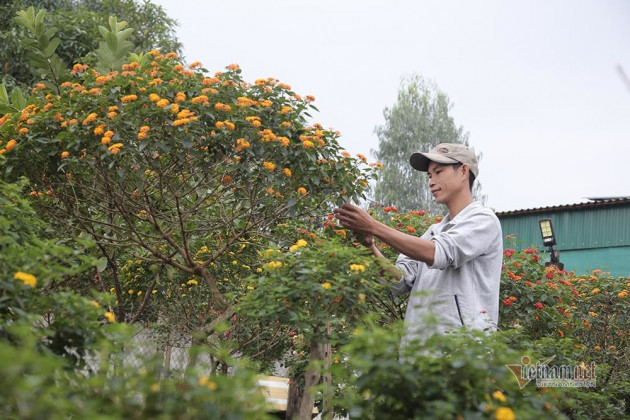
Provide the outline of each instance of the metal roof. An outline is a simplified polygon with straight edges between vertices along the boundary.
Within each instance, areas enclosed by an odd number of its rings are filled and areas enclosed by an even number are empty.
[[[508,211],[496,212],[497,217],[501,218],[502,217],[520,215],[525,215],[529,214],[554,212],[570,210],[574,210],[597,207],[608,207],[627,204],[630,204],[630,197],[602,197],[600,198],[587,198],[592,201],[579,203],[563,205],[559,205],[543,207]]]

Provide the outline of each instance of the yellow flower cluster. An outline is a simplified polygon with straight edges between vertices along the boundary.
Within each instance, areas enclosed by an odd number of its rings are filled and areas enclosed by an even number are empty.
[[[275,169],[275,164],[274,164],[271,162],[266,161],[264,162],[263,163],[263,167],[266,169],[270,171],[274,171]]]
[[[35,287],[37,283],[37,279],[34,275],[19,271],[14,274],[14,279],[18,280],[31,287]]]
[[[621,299],[626,297],[628,295],[628,291],[626,290],[622,290],[624,291],[619,292],[617,296]]]
[[[331,287],[331,283],[328,282],[324,282],[322,285],[323,288],[327,290],[329,290],[332,286]]]
[[[203,376],[199,379],[198,384],[200,386],[204,386],[210,390],[214,392],[217,388],[218,390],[218,385],[214,382],[210,380],[208,376]]]
[[[307,194],[307,190],[303,187],[299,187],[297,190],[298,193],[302,195],[306,195]]]
[[[508,407],[500,407],[496,410],[495,415],[495,419],[498,420],[515,420],[516,418],[515,414],[514,414],[513,410]]]
[[[366,271],[365,270],[365,266],[360,264],[351,264],[350,266],[350,270],[358,274],[358,273]]]
[[[284,264],[280,261],[272,261],[266,264],[265,263],[265,268],[267,268],[269,270],[273,270],[279,268],[281,268],[283,265]]]
[[[308,245],[307,241],[303,239],[299,239],[296,243],[289,248],[291,252],[292,251],[295,251],[303,247],[305,247]]]
[[[113,323],[115,322],[115,316],[112,312],[108,311],[107,313],[106,311],[104,315],[108,322]]]

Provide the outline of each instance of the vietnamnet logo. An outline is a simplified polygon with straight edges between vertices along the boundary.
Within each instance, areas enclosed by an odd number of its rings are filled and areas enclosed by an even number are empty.
[[[583,363],[574,366],[568,365],[551,365],[550,362],[557,356],[555,355],[542,362],[532,363],[530,357],[524,355],[521,359],[521,364],[505,365],[513,373],[517,380],[521,389],[531,381],[535,381],[537,387],[596,387],[596,365],[593,361],[590,365]]]

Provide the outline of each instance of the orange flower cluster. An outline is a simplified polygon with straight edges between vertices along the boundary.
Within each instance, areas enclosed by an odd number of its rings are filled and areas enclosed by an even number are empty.
[[[107,149],[115,155],[119,153],[121,148],[123,147],[123,144],[121,143],[116,143],[112,145]]]
[[[196,120],[197,118],[194,114],[194,112],[192,112],[187,109],[183,109],[183,110],[177,113],[177,119],[173,122],[173,126],[177,127],[178,126],[182,125],[187,124]]]
[[[137,62],[130,62],[132,63],[122,65],[122,70],[127,71],[131,71],[139,68],[140,66],[141,65]]]
[[[127,95],[122,97],[121,100],[122,103],[128,103],[134,101],[138,99],[137,95],[133,94],[129,95]]]
[[[511,306],[512,304],[513,303],[517,301],[517,298],[513,296],[511,296],[503,300],[503,304],[506,306]]]
[[[76,64],[75,64],[72,69],[71,74],[76,74],[82,72],[83,72],[89,67],[88,65]]]
[[[141,127],[139,132],[137,135],[138,140],[141,140],[147,137],[147,133],[150,131],[150,127],[145,125]]]
[[[220,83],[220,80],[216,77],[212,77],[214,78],[205,78],[202,80],[202,84],[203,86],[207,86]]]
[[[107,146],[112,140],[112,138],[114,134],[114,132],[110,130],[108,130],[108,131],[104,133],[104,135],[101,140],[101,142],[103,146]]]
[[[174,101],[175,103],[184,102],[186,99],[186,94],[182,92],[177,92],[175,96]]]
[[[259,103],[249,98],[243,97],[238,97],[237,100],[237,106],[242,107],[246,107],[256,105]]]
[[[220,129],[221,128],[226,128],[231,131],[235,130],[235,124],[227,120],[223,121],[219,121],[215,123],[215,127]]]
[[[238,140],[237,138],[237,144],[236,149],[239,153],[240,152],[245,149],[250,147],[250,143],[243,138],[239,138]]]
[[[260,117],[256,116],[248,116],[247,118],[246,116],[246,121],[249,121],[255,127],[260,127],[262,124],[260,120]]]
[[[97,119],[97,114],[95,113],[91,113],[83,120],[82,125],[86,126],[87,125],[93,122]]]
[[[223,111],[227,112],[231,111],[231,107],[228,105],[219,102],[215,104],[214,108],[218,111]],[[205,98],[207,104],[207,98],[206,96],[202,96]],[[194,98],[193,101],[194,103]]]

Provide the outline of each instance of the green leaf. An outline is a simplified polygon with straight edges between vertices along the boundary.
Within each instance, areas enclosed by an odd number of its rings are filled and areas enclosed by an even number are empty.
[[[101,257],[97,262],[97,263],[96,267],[99,272],[103,272],[106,268],[108,264],[108,261],[106,257]]]
[[[15,88],[11,93],[11,101],[15,109],[21,110],[25,108],[26,106],[26,99],[23,95],[20,89]]]
[[[48,45],[43,51],[44,55],[48,57],[52,56],[60,43],[60,39],[58,38],[53,38]]]
[[[3,104],[10,104],[8,94],[5,86],[3,85],[5,84],[0,84],[0,103]]]

